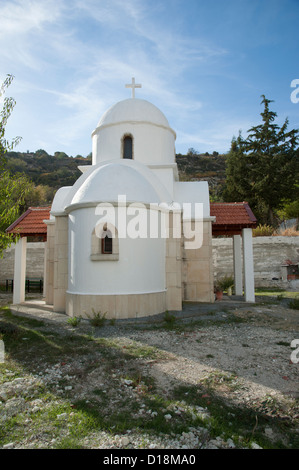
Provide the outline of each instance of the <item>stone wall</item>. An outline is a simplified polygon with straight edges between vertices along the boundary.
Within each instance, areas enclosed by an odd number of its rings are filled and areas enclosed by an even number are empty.
[[[281,276],[281,266],[287,258],[294,262],[299,260],[299,237],[253,237],[253,243],[255,282],[256,286],[277,286],[285,287],[291,284],[280,280]],[[214,278],[233,274],[233,263],[232,238],[212,238],[213,256]],[[27,243],[27,262],[26,277],[44,277],[44,251],[45,243]],[[14,245],[3,253],[3,258],[0,258],[0,281],[3,283],[7,279],[13,278],[14,264]]]
[[[35,278],[44,278],[44,258],[45,242],[37,242],[33,243],[27,242],[27,256],[26,277]],[[14,255],[15,249],[13,245],[5,251],[2,258],[0,258],[0,278],[1,284],[5,283],[6,279],[13,279],[14,275]]]
[[[288,259],[294,262],[299,261],[299,237],[282,237],[253,237],[253,244],[254,267],[255,279],[255,286],[272,287],[296,287],[296,282],[281,281],[281,265]],[[225,275],[233,275],[233,255],[232,238],[213,238],[213,255],[214,275],[215,279]]]

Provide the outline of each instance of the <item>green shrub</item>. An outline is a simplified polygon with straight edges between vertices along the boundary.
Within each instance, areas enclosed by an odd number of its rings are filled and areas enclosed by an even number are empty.
[[[264,224],[265,225],[260,224],[252,231],[253,237],[264,236],[271,236],[275,233],[275,229],[272,226]]]
[[[227,275],[217,281],[215,285],[216,290],[222,291],[226,291],[234,286],[234,280],[233,276],[229,276]]]

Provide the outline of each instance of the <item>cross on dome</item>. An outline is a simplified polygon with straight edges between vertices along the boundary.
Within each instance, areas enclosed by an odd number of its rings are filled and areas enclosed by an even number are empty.
[[[132,88],[132,98],[135,98],[135,88],[140,88],[143,86],[140,84],[135,84],[135,79],[136,78],[132,77],[132,83],[130,84],[126,84],[125,87],[128,88]]]

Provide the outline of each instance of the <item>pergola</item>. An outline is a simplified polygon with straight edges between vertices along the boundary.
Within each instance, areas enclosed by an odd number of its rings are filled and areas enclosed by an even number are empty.
[[[212,235],[216,237],[218,236],[233,237],[233,261],[234,277],[235,295],[243,295],[243,272],[244,274],[244,286],[245,300],[248,302],[255,302],[254,279],[253,250],[252,241],[252,229],[256,227],[257,221],[247,202],[236,202],[234,203],[210,203],[210,210],[211,216],[215,216],[216,220],[212,225]],[[243,246],[243,264],[242,261],[242,244]],[[243,244],[240,242],[242,237]]]
[[[211,216],[215,217],[215,221],[212,225],[212,236],[220,236],[233,237],[233,257],[234,269],[235,291],[235,295],[243,295],[243,266],[244,268],[244,284],[245,300],[248,302],[255,302],[254,285],[254,273],[252,239],[252,230],[256,225],[256,220],[247,202],[240,203],[210,203],[210,212]],[[18,304],[25,301],[26,257],[27,237],[47,242],[47,226],[46,222],[50,219],[50,213],[51,207],[31,207],[11,225],[6,230],[6,232],[19,236],[15,248],[14,280],[13,303]],[[243,246],[243,264],[242,261],[242,244]]]

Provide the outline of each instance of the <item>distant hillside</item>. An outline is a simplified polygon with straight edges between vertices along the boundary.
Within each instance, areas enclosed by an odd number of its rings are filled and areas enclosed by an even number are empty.
[[[210,191],[211,200],[215,201],[221,199],[221,194],[225,180],[226,159],[226,155],[219,154],[215,152],[212,154],[205,154],[183,155],[180,154],[176,155],[176,160],[181,181],[199,181],[203,180],[208,182]]]
[[[44,185],[52,187],[56,190],[63,186],[73,185],[81,174],[80,170],[78,170],[78,166],[82,166],[87,164],[91,164],[91,155],[85,158],[79,155],[75,157],[70,157],[66,154],[62,152],[55,152],[55,155],[49,155],[45,150],[39,150],[35,152],[20,153],[18,152],[9,152],[6,154],[7,158],[7,167],[11,172],[13,174],[20,172],[24,173],[37,185]]]
[[[29,152],[25,153],[17,152],[7,152],[7,166],[11,173],[15,174],[19,172],[25,173],[35,185],[48,186],[56,190],[63,186],[72,186],[81,174],[78,166],[91,165],[91,154],[86,157],[79,155],[75,157],[69,156],[63,152],[57,152],[53,155],[49,155],[45,150],[40,149],[35,152]],[[212,155],[206,154],[176,155],[176,160],[181,181],[196,181],[205,180],[209,182],[210,192],[212,200],[219,199],[225,178],[226,157],[215,152]]]

